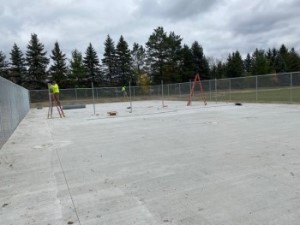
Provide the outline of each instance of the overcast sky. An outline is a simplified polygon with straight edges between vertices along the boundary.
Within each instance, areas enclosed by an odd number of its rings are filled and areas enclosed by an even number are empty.
[[[158,26],[162,26],[167,33],[173,31],[183,39],[182,44],[190,45],[197,40],[202,46],[207,57],[213,57],[217,59],[226,59],[229,53],[238,50],[244,56],[247,52],[252,53],[256,48],[265,49],[276,47],[278,49],[283,42],[288,48],[294,47],[299,54],[300,50],[300,0],[187,0],[121,0],[117,1],[109,0],[0,0],[0,50],[9,58],[12,47],[15,42],[25,54],[32,33],[37,34],[40,41],[44,45],[49,55],[54,46],[55,41],[59,42],[61,50],[69,57],[72,51],[76,48],[83,53],[91,42],[101,60],[104,48],[104,42],[109,34],[116,44],[122,34],[131,49],[134,42],[145,45],[149,37]]]

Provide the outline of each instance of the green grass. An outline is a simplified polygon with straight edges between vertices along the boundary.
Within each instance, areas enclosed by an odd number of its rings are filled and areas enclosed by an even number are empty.
[[[300,87],[295,87],[291,89],[289,88],[270,88],[258,89],[258,91],[249,89],[247,90],[232,90],[231,92],[225,91],[227,92],[223,92],[221,91],[217,92],[217,96],[215,96],[215,93],[212,93],[212,100],[217,97],[218,101],[230,101],[237,102],[235,101],[248,102],[252,102],[275,103],[300,103]]]
[[[257,93],[255,89],[239,90],[231,90],[230,92],[227,90],[219,90],[216,92],[205,92],[206,99],[207,101],[230,102],[268,103],[282,103],[289,104],[291,103],[296,104],[300,104],[300,87],[293,87],[292,89],[288,88],[259,88]],[[76,103],[87,104],[93,104],[93,100],[90,95],[89,97],[76,99],[72,98],[61,98],[62,104],[72,104]],[[94,100],[95,103],[103,103],[129,101],[129,99],[125,99],[119,96],[117,97],[99,97]],[[162,100],[162,96],[158,95],[141,95],[139,96],[133,96],[131,101],[154,100]],[[184,94],[180,95],[164,95],[164,100],[183,101],[187,102],[189,98],[189,94]],[[44,101],[31,102],[31,107],[45,107],[49,106],[48,96]],[[201,101],[202,103],[203,99],[200,92],[195,92],[193,98],[192,96],[192,101]]]

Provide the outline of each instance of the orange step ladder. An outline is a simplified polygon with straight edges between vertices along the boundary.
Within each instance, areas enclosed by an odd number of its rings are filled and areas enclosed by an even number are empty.
[[[187,106],[190,106],[191,105],[192,97],[194,94],[195,85],[198,84],[199,84],[201,94],[205,105],[207,105],[204,89],[202,85],[202,84],[199,73],[198,72],[195,76],[192,86],[188,101]]]

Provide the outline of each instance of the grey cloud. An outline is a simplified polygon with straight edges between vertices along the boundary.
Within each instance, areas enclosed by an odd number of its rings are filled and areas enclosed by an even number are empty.
[[[300,1],[292,0],[268,0],[264,1],[254,0],[246,4],[244,1],[232,1],[222,10],[223,16],[226,16],[225,22],[222,26],[222,30],[228,34],[229,32],[229,36],[225,38],[221,36],[222,41],[222,45],[218,46],[228,50],[238,50],[243,54],[253,52],[257,48],[266,49],[274,47],[278,48],[282,43],[299,51],[300,45],[299,40],[300,32],[298,24],[300,20]]]
[[[265,49],[271,47],[277,47],[281,42],[300,50],[300,44],[299,40],[300,30],[298,26],[300,6],[300,0],[254,0],[250,1],[244,0],[188,0],[128,0],[113,2],[106,0],[63,0],[27,0],[13,0],[0,5],[0,35],[1,39],[0,50],[9,53],[15,41],[24,51],[32,33],[36,33],[48,52],[52,50],[55,41],[59,42],[62,51],[68,55],[75,48],[84,53],[90,41],[99,53],[104,50],[104,42],[108,34],[117,42],[121,34],[131,47],[134,41],[144,45],[155,28],[162,25],[166,32],[173,31],[183,38],[183,43],[191,45],[193,41],[197,41],[202,45],[207,56],[220,57],[226,58],[229,53],[238,50],[242,53],[252,52],[256,47]]]
[[[295,1],[274,1],[270,2],[266,1],[267,2],[257,2],[252,8],[244,9],[246,10],[241,9],[241,11],[237,13],[231,18],[230,23],[232,25],[232,29],[235,34],[242,34],[244,35],[260,33],[266,33],[275,29],[279,29],[284,26],[286,26],[291,23],[295,23],[295,19],[300,20],[300,13],[299,15],[300,8],[300,4]]]
[[[208,12],[214,5],[219,4],[224,0],[213,0],[209,1],[205,0],[188,0],[190,1],[182,0],[163,0],[165,1],[157,0],[142,0],[137,2],[139,3],[137,10],[139,14],[139,16],[154,17],[171,20],[172,21],[176,21],[184,19]]]
[[[278,26],[278,25],[282,20],[282,18],[278,19],[276,15],[256,15],[254,18],[252,17],[243,18],[239,20],[235,23],[233,27],[233,31],[237,34],[245,34],[243,35],[251,34],[255,34],[263,32],[263,33],[272,30]]]

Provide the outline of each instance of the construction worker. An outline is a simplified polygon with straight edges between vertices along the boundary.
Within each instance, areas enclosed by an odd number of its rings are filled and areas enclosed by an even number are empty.
[[[52,102],[55,101],[57,102],[57,105],[61,107],[61,105],[59,99],[59,88],[58,84],[54,81],[53,81],[49,84],[48,85],[48,86],[50,90],[51,96],[51,100]]]
[[[51,99],[50,100],[50,104],[48,114],[48,118],[52,118],[52,109],[54,104],[56,103],[56,106],[58,111],[61,118],[64,117],[65,117],[65,115],[61,106],[61,104],[59,100],[59,88],[58,84],[54,81],[53,81],[49,83],[48,82],[48,86],[50,94]]]
[[[122,90],[121,88],[123,95],[123,97],[127,97],[126,86],[122,86]]]

